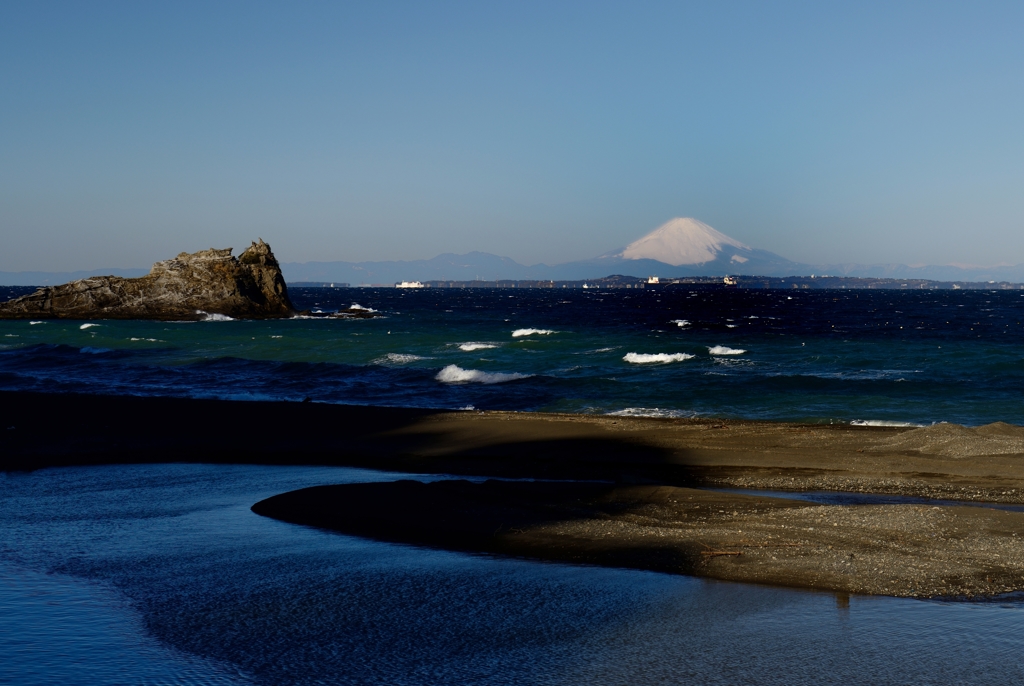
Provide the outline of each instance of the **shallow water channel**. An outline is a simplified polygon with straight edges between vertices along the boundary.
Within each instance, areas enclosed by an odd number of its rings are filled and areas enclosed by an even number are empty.
[[[1024,630],[1024,602],[961,603],[836,595],[625,570],[595,568],[463,554],[364,540],[258,517],[248,507],[274,493],[317,484],[385,480],[407,476],[344,468],[184,465],[135,465],[53,469],[0,475],[0,636],[0,683],[395,684],[958,683],[1018,683],[1024,680],[1019,648]]]

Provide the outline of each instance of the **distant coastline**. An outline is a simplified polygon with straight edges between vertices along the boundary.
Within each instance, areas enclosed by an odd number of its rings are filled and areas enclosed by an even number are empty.
[[[540,288],[595,289],[697,287],[706,288],[730,287],[750,289],[841,289],[916,290],[1024,290],[1024,284],[1005,281],[942,281],[922,279],[908,279],[824,276],[767,277],[761,276],[731,276],[728,283],[724,277],[708,276],[661,278],[654,282],[647,278],[618,275],[612,275],[601,278],[581,280],[430,280],[422,282],[425,288],[463,288],[536,289]],[[291,287],[310,288],[393,288],[395,283],[352,284],[340,282],[299,281],[290,283]]]

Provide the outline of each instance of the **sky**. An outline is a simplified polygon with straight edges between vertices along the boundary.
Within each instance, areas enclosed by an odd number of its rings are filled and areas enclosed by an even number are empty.
[[[232,246],[239,250],[261,236],[284,262],[415,259],[480,250],[531,264],[586,259],[623,246],[675,216],[693,216],[743,242],[803,263],[1012,264],[1024,262],[1024,3],[618,2],[176,2],[10,2],[0,4],[0,271],[146,267],[183,251]]]

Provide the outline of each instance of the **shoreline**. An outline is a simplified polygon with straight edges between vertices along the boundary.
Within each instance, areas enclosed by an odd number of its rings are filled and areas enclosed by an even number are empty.
[[[119,463],[190,462],[356,466],[396,472],[511,478],[596,479],[623,483],[786,491],[837,491],[1024,505],[1024,427],[1000,423],[974,428],[951,424],[916,427],[833,425],[765,421],[425,409],[310,403],[0,391],[0,403],[5,408],[0,433],[0,470],[26,470],[54,466]]]
[[[1024,505],[1024,428],[1000,423],[975,428],[947,425],[916,428],[502,412],[450,411],[298,403],[0,392],[5,411],[0,432],[0,470],[27,470],[58,466],[171,462],[347,466],[408,473],[544,480],[503,487],[450,481],[444,486],[400,482],[337,486],[346,497],[309,496],[309,489],[276,496],[253,507],[259,514],[385,540],[544,559],[639,568],[710,577],[845,592],[920,597],[990,596],[1024,589],[1024,512],[927,504],[833,505],[705,489],[855,492]]]
[[[445,480],[427,483],[408,481],[318,486],[272,496],[251,506],[254,513],[292,523],[387,541],[445,549],[569,563],[639,569],[749,583],[758,583],[844,593],[905,597],[966,599],[997,596],[1024,589],[1024,513],[981,508],[916,505],[823,506],[801,501],[665,486],[624,486],[572,483]]]

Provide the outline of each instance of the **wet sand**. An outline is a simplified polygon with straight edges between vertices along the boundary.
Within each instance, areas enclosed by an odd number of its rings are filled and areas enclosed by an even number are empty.
[[[720,578],[867,593],[916,596],[988,595],[1024,588],[1024,514],[980,508],[909,505],[820,506],[804,502],[705,491],[709,487],[862,492],[999,503],[1024,503],[1024,428],[1001,423],[973,429],[948,424],[924,428],[831,426],[773,422],[660,419],[497,412],[480,413],[288,403],[7,393],[0,393],[4,421],[0,431],[0,469],[31,469],[62,465],[147,462],[190,462],[347,465],[416,473],[569,480],[604,480],[603,492],[579,495],[573,484],[558,484],[536,496],[516,491],[499,495],[471,483],[440,497],[425,485],[419,506],[410,506],[408,486],[384,486],[369,499],[358,493],[360,486],[337,486],[347,495],[319,501],[314,519],[291,512],[309,510],[300,500],[286,499],[261,512],[284,519],[393,540],[532,557],[662,570]],[[504,521],[503,507],[557,514],[527,514],[518,527]],[[463,536],[460,527],[492,524],[496,516],[507,529]],[[463,516],[434,516],[450,504],[464,504]]]
[[[538,559],[644,569],[738,581],[764,583],[854,593],[918,597],[967,597],[1002,594],[1024,588],[1024,513],[973,507],[937,507],[925,505],[820,506],[801,501],[731,494],[679,487],[492,481],[477,483],[460,480],[425,483],[411,481],[314,487],[275,496],[252,506],[255,513],[287,521],[385,540]]]

